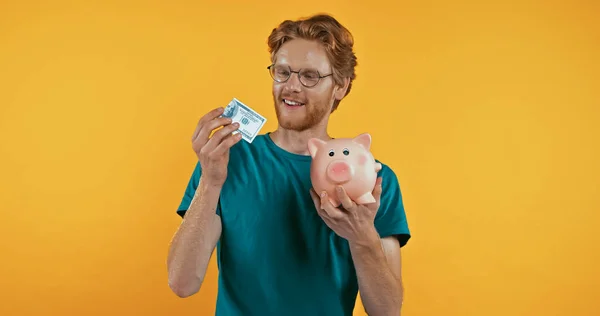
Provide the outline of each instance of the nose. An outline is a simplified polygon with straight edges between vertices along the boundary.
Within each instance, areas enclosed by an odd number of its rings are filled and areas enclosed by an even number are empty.
[[[334,161],[328,165],[327,172],[327,177],[333,182],[337,184],[341,184],[349,181],[352,179],[354,172],[353,168],[345,161]]]
[[[291,74],[286,83],[285,84],[285,88],[287,91],[296,92],[300,92],[301,88],[301,83],[299,79],[299,75],[296,73],[291,73]]]

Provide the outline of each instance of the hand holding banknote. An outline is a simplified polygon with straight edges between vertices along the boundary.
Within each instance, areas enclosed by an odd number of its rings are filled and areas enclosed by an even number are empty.
[[[212,110],[203,116],[199,121],[192,137],[192,146],[199,160],[202,170],[202,178],[211,185],[222,186],[227,176],[227,167],[229,159],[229,152],[230,148],[242,139],[242,133],[232,133],[239,128],[239,123],[232,123],[232,119],[228,117],[221,117],[224,109],[220,107]],[[219,126],[223,128],[213,133]]]

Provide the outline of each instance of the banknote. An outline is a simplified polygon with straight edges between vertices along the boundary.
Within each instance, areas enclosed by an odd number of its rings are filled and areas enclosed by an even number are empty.
[[[235,133],[242,133],[242,138],[249,143],[253,141],[266,122],[266,118],[261,115],[234,97],[225,108],[222,117],[228,117],[232,119],[232,122],[237,122],[241,125]]]

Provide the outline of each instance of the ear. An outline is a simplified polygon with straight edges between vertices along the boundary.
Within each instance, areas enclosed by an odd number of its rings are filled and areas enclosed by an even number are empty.
[[[337,89],[336,88],[334,96],[336,100],[342,100],[346,95],[346,93],[348,89],[350,81],[350,78],[347,77],[343,79],[343,84],[340,86],[336,85]]]
[[[308,142],[308,149],[312,158],[314,158],[316,155],[318,151],[325,143],[326,142],[322,140],[317,138],[310,138]]]
[[[371,142],[372,144],[372,139],[369,133],[363,133],[353,138],[353,141],[363,146],[366,150],[370,150]]]

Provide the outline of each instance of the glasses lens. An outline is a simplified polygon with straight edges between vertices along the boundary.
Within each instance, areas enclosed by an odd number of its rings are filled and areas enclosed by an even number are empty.
[[[316,85],[318,82],[319,78],[319,74],[316,70],[306,69],[307,70],[302,70],[300,73],[300,78],[303,84],[310,87]]]
[[[270,68],[270,73],[273,79],[278,82],[282,82],[286,81],[289,77],[291,73],[290,68],[286,66],[275,65]]]

